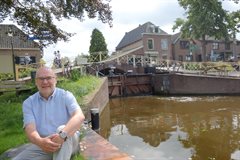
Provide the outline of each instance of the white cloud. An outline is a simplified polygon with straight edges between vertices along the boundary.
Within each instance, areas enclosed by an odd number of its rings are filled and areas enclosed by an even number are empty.
[[[66,20],[58,22],[58,26],[68,32],[73,32],[77,34],[69,40],[71,42],[60,42],[57,44],[49,47],[44,50],[45,54],[44,59],[48,61],[53,59],[54,56],[53,53],[55,50],[59,50],[62,56],[74,57],[78,54],[82,53],[87,54],[89,49],[90,43],[90,37],[93,29],[96,28],[102,32],[108,47],[108,51],[114,51],[116,47],[126,32],[138,27],[139,24],[143,24],[149,21],[157,25],[165,31],[171,34],[172,32],[171,28],[173,23],[175,19],[183,15],[183,9],[179,7],[177,0],[150,0],[146,1],[132,0],[113,0],[109,3],[112,7],[113,21],[113,26],[111,29],[108,24],[104,24],[96,19],[86,19],[85,21],[81,22],[75,19],[73,20]]]
[[[130,31],[135,28],[140,24],[143,24],[149,21],[153,23],[158,26],[169,34],[173,34],[172,27],[176,18],[184,17],[184,11],[182,7],[180,7],[177,0],[113,0],[109,3],[112,7],[113,21],[113,26],[111,29],[108,24],[104,24],[96,19],[89,19],[86,17],[85,21],[81,22],[77,19],[69,20],[64,20],[57,23],[60,28],[68,32],[75,33],[77,34],[71,38],[69,42],[59,42],[55,45],[50,46],[44,50],[44,59],[48,61],[52,61],[54,57],[53,52],[59,50],[63,57],[67,56],[68,57],[73,58],[82,53],[87,54],[89,49],[92,30],[95,28],[99,29],[102,32],[108,47],[108,51],[113,51],[123,37],[126,32]],[[239,9],[239,5],[237,5],[231,1],[224,1],[223,6],[228,10],[235,10]]]

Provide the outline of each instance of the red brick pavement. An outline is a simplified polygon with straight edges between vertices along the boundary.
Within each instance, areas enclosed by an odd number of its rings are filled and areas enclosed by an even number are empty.
[[[94,131],[90,129],[86,130],[85,136],[83,138],[80,143],[81,151],[82,149],[81,154],[88,160],[133,160],[129,155],[121,151],[95,132],[95,131]]]

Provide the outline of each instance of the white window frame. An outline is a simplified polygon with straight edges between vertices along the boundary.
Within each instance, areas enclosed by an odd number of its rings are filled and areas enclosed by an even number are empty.
[[[214,50],[220,49],[219,48],[219,43],[217,42],[213,42],[212,47]]]
[[[164,50],[168,50],[168,39],[161,39],[161,49]]]

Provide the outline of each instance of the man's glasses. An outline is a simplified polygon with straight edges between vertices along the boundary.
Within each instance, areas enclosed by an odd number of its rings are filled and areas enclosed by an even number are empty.
[[[35,79],[42,81],[46,80],[49,81],[50,81],[56,77],[49,76],[47,77],[38,77]]]

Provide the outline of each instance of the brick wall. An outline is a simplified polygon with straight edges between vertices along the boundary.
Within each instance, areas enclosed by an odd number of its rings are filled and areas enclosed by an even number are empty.
[[[95,108],[99,108],[100,115],[109,100],[108,83],[108,79],[109,78],[105,77],[101,79],[101,83],[98,88],[96,88],[94,92],[86,96],[84,99],[85,102],[83,103],[85,104],[84,107],[83,111],[86,117],[86,119],[90,120],[90,109]]]

